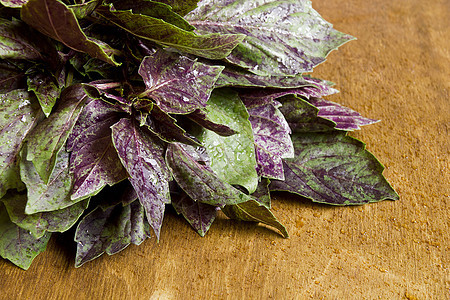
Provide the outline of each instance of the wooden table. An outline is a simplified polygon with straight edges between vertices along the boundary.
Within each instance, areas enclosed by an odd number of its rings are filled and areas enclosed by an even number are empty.
[[[4,260],[0,260],[0,299],[320,299],[450,299],[449,252],[449,148],[450,102],[449,98],[450,66],[450,2],[446,0],[421,1],[417,0],[315,0],[312,5],[338,29],[359,38],[330,55],[328,61],[316,68],[315,76],[336,82],[341,93],[327,99],[349,106],[368,117],[381,119],[380,123],[366,127],[352,135],[365,141],[368,149],[386,166],[384,174],[400,195],[401,201],[390,201],[355,207],[333,207],[318,205],[289,194],[277,194],[273,202],[274,212],[290,233],[290,239],[284,239],[266,227],[226,220],[225,216],[217,220],[205,238],[198,236],[183,219],[169,211],[166,215],[159,244],[153,238],[139,246],[132,246],[111,258],[106,255],[78,269],[74,268],[74,242],[53,237],[46,252],[38,256],[29,270],[25,272]]]

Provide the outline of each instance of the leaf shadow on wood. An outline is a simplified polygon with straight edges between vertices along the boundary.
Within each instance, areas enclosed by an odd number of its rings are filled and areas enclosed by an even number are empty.
[[[63,269],[69,269],[74,268],[75,262],[76,251],[77,249],[76,244],[74,241],[74,237],[76,229],[76,226],[73,227],[67,231],[63,233],[54,233],[48,246],[54,249],[51,250],[58,252],[58,257],[61,257],[60,261],[64,261]]]
[[[293,193],[277,191],[273,192],[272,190],[271,195],[273,201],[274,199],[273,203],[283,203],[283,206],[287,206],[292,207],[292,211],[293,210],[304,208],[314,209],[314,208],[322,210],[332,210],[337,209],[344,206],[340,205],[333,205],[315,202],[307,198]]]
[[[167,239],[173,238],[178,239],[182,235],[186,237],[193,237],[203,239],[207,239],[209,235],[220,238],[224,237],[233,239],[233,236],[243,236],[250,239],[270,239],[283,240],[282,235],[276,229],[261,223],[242,221],[230,219],[220,212],[205,237],[200,237],[187,221],[182,216],[177,214],[174,208],[170,205],[166,205],[165,215],[162,229],[161,244]],[[305,209],[321,212],[342,209],[338,206],[332,206],[313,202],[309,199],[293,194],[286,192],[276,192],[272,194],[273,212],[288,229],[288,230],[294,226],[296,216],[301,215]],[[58,253],[60,267],[65,270],[74,268],[74,261],[76,254],[76,244],[73,240],[76,228],[75,226],[65,233],[55,233],[51,239],[47,249]],[[95,260],[103,258],[108,259],[108,255],[103,255]],[[178,231],[175,234],[174,230]]]

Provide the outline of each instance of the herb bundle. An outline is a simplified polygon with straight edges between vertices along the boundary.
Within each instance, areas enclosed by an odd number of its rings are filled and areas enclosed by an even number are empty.
[[[203,0],[199,1],[159,0],[90,0],[0,0],[0,251],[0,255],[27,270],[35,256],[44,250],[53,232],[64,232],[76,226],[75,239],[77,250],[75,262],[77,267],[105,253],[114,254],[131,244],[139,244],[152,235],[159,239],[166,204],[171,204],[202,237],[207,232],[220,210],[230,218],[264,223],[275,228],[287,238],[287,231],[271,212],[270,191],[288,191],[321,203],[336,205],[353,205],[399,198],[382,175],[383,167],[365,148],[363,143],[349,136],[347,132],[375,122],[346,107],[323,98],[336,92],[330,82],[307,76],[330,52],[353,38],[336,30],[315,11],[308,0]]]

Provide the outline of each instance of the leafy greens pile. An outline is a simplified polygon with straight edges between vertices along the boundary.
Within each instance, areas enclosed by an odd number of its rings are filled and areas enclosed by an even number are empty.
[[[203,237],[220,211],[230,218],[264,223],[277,229],[287,238],[287,232],[270,211],[270,191],[289,191],[317,202],[338,205],[361,204],[399,197],[382,175],[383,167],[365,148],[363,143],[349,136],[347,132],[375,122],[350,109],[322,98],[336,92],[331,83],[305,75],[324,60],[329,52],[353,38],[336,30],[315,11],[308,0],[187,0],[90,0],[0,0],[0,220],[0,255],[26,270],[37,255],[44,250],[52,232],[65,232],[76,225],[77,267],[103,254],[114,254],[132,244],[140,244],[153,233],[158,241],[166,204],[171,204]]]

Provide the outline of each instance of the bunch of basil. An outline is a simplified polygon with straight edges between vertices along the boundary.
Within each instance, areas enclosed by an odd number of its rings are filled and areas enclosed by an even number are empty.
[[[287,236],[287,232],[270,211],[270,191],[289,191],[318,202],[339,205],[358,204],[399,198],[382,175],[383,167],[365,148],[362,142],[347,136],[347,132],[375,122],[350,109],[322,98],[336,92],[331,83],[305,75],[324,60],[329,52],[353,38],[335,30],[315,11],[308,0],[209,0],[195,1],[165,0],[158,1],[140,0],[0,0],[0,225],[0,255],[26,270],[36,255],[44,250],[52,232],[65,232],[77,224],[75,238],[77,244],[76,267],[105,253],[114,254],[132,243],[139,244],[153,233],[158,240],[166,204],[170,204],[203,236],[209,229],[219,210],[231,218],[268,224]]]

